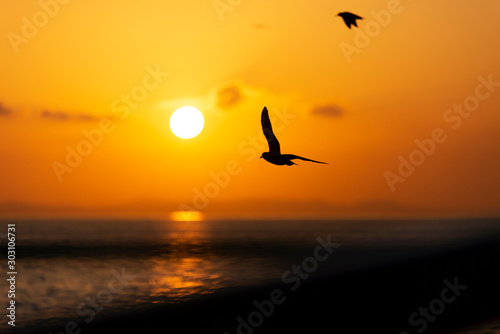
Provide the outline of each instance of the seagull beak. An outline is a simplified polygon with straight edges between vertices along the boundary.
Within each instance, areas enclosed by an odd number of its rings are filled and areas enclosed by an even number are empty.
[[[262,155],[259,157],[262,158]]]

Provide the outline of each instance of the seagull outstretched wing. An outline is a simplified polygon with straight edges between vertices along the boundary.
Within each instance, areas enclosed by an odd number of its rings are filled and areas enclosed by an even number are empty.
[[[291,154],[283,154],[282,157],[288,159],[292,160],[295,159],[299,159],[301,160],[313,162],[323,164],[327,164],[327,163],[314,160],[310,159],[295,155]]]
[[[269,147],[269,152],[275,154],[281,154],[280,151],[280,145],[278,141],[273,132],[271,123],[270,121],[268,112],[267,107],[264,107],[264,108],[261,115],[261,123],[263,132],[267,140]]]

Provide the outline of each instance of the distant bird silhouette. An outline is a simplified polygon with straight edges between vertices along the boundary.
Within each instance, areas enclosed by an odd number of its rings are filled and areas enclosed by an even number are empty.
[[[351,13],[349,12],[342,12],[338,14],[338,16],[342,17],[345,23],[349,29],[351,29],[351,25],[357,26],[356,20],[358,19],[362,19],[363,18],[359,16]]]
[[[327,163],[309,159],[295,155],[291,154],[281,154],[280,149],[280,145],[272,130],[272,126],[270,121],[268,112],[267,107],[264,107],[261,116],[261,121],[263,132],[267,140],[269,147],[269,152],[263,152],[260,158],[263,158],[270,163],[277,165],[288,165],[286,166],[297,165],[291,160],[298,159],[323,164]]]

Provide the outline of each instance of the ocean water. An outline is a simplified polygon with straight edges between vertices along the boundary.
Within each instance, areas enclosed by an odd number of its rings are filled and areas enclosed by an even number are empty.
[[[500,236],[500,221],[491,219],[470,220],[342,221],[222,221],[187,222],[122,220],[43,220],[2,222],[0,234],[1,247],[5,250],[7,223],[16,223],[16,328],[28,331],[44,326],[58,325],[73,321],[82,326],[97,319],[163,304],[176,304],[199,298],[227,288],[255,286],[279,281],[284,271],[311,255],[320,238],[340,244],[338,260],[333,267],[323,268],[318,274],[343,274],[409,259],[440,250],[461,247],[473,240]],[[3,320],[0,324],[0,332],[7,333],[13,329]],[[491,329],[499,324],[493,323],[485,328],[485,333],[500,333]],[[4,279],[1,291],[8,291],[8,286]],[[370,249],[378,249],[376,255],[368,256]]]

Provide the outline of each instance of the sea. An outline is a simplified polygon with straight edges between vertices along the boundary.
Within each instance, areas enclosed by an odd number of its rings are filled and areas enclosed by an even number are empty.
[[[500,240],[500,219],[478,219],[392,220],[222,220],[179,222],[159,219],[137,220],[42,219],[1,221],[0,244],[4,258],[2,267],[3,275],[9,278],[7,263],[7,224],[15,225],[15,298],[8,297],[10,282],[2,279],[0,299],[3,311],[0,324],[0,333],[20,332],[27,333],[41,331],[45,328],[62,328],[69,323],[76,329],[84,330],[91,322],[141,310],[153,309],[165,305],[180,305],[230,289],[244,289],[282,282],[284,274],[296,265],[305,265],[305,259],[314,257],[320,245],[327,243],[336,244],[333,254],[322,248],[322,256],[331,256],[336,258],[323,267],[320,261],[309,260],[309,275],[338,276],[353,275],[374,268],[381,268],[442,252],[463,248],[472,243]],[[500,321],[494,317],[480,324],[455,331],[457,333],[500,333]],[[9,325],[8,306],[11,299],[15,299],[15,326]],[[236,332],[236,328],[228,328],[228,332]]]

